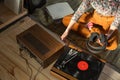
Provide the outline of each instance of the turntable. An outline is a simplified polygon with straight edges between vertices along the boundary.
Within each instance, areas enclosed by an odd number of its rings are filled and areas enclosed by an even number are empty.
[[[98,80],[100,74],[103,68],[105,63],[101,61],[95,57],[91,55],[81,51],[82,52],[78,51],[74,50],[75,49],[67,48],[69,49],[65,50],[64,54],[61,55],[58,59],[54,65],[51,70],[51,74],[52,74],[59,78],[63,80]]]

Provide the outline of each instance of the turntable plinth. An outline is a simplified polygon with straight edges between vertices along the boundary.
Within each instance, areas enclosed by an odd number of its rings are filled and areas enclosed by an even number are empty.
[[[78,80],[78,79],[66,73],[61,70],[60,70],[53,66],[50,72],[52,75],[60,79],[61,80]]]
[[[16,36],[17,41],[20,46],[20,50],[23,49],[23,50],[26,49],[30,54],[31,55],[34,57],[35,57],[35,58],[43,67],[44,68],[48,66],[61,54],[62,54],[63,48],[64,48],[64,44],[60,41],[56,39],[58,38],[54,38],[56,37],[54,36],[48,31],[42,27],[37,24],[34,25],[25,31]]]
[[[51,71],[50,71],[53,76],[54,74],[54,76],[59,78],[61,80],[98,80],[100,74],[103,68],[105,63],[101,61],[92,55],[86,53],[82,51],[81,52],[70,48],[68,48],[58,59],[54,65],[51,69]],[[79,67],[78,65],[79,63]]]

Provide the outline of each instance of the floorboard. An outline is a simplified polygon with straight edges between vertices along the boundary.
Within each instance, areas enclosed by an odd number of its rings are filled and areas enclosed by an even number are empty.
[[[31,58],[27,52],[28,51],[24,51],[20,52],[19,49],[19,45],[17,43],[16,39],[16,35],[17,35],[30,27],[30,26],[35,24],[36,22],[32,20],[30,19],[32,18],[26,17],[24,18],[1,33],[0,34],[0,80],[60,80],[54,77],[54,76],[50,74],[50,70],[53,65],[56,62],[54,62],[48,67],[44,69],[41,66],[34,58]],[[99,80],[119,80],[120,78],[120,74],[113,69],[106,65],[106,66],[103,70],[100,76]],[[108,74],[109,73],[111,74]]]

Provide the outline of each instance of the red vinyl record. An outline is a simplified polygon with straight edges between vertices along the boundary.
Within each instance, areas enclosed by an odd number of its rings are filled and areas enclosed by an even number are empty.
[[[85,61],[79,61],[77,65],[78,69],[84,71],[88,69],[88,63]]]

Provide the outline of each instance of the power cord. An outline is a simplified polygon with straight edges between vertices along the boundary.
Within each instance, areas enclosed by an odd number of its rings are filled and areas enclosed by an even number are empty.
[[[35,77],[31,77],[33,76],[33,72],[32,68],[31,68],[29,63],[27,59],[24,57],[22,53],[23,49],[21,47],[19,51],[20,51],[19,54],[20,52],[20,57],[24,59],[26,63],[26,64],[28,67],[29,70],[30,68],[30,73],[31,73],[29,77],[31,78],[28,80],[36,80],[37,77],[40,72],[43,76],[45,76],[48,80],[52,80],[48,77],[43,73],[42,74],[43,67],[41,65],[39,68],[34,76]],[[28,51],[26,50],[26,52],[30,52]],[[25,49],[24,50],[25,52]]]

